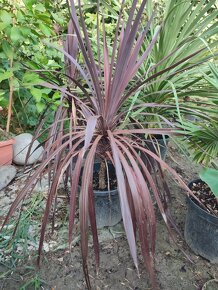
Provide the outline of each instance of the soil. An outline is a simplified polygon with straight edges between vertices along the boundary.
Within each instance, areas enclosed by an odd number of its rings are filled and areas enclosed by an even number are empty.
[[[55,290],[69,290],[86,289],[82,268],[82,261],[80,253],[79,238],[70,253],[66,245],[62,250],[50,251],[43,254],[40,270],[35,267],[35,262],[36,252],[30,252],[26,260],[21,259],[15,268],[9,260],[7,263],[0,263],[0,289],[5,290],[29,290],[34,289]],[[157,237],[155,263],[159,285],[161,290],[201,290],[204,283],[211,279],[217,279],[217,265],[213,265],[208,261],[194,254],[178,235],[177,245],[170,239],[162,218],[158,214]],[[100,290],[106,289],[115,290],[147,290],[151,289],[148,282],[148,276],[143,266],[142,257],[139,250],[139,273],[138,275],[130,255],[128,245],[122,227],[121,223],[118,228],[116,226],[108,230],[109,235],[105,236],[106,231],[99,231],[101,253],[99,275],[95,274],[95,262],[92,243],[90,239],[89,248],[89,257],[90,277],[93,289]],[[171,145],[169,154],[166,161],[181,175],[186,183],[197,178],[198,167],[191,163]],[[169,186],[172,193],[172,204],[171,209],[179,228],[183,233],[185,218],[186,208],[184,191],[180,189],[175,182],[170,181]],[[33,288],[37,281],[41,285],[37,288]],[[185,256],[181,249],[184,250],[192,262]],[[25,288],[20,287],[27,283],[31,284]],[[62,236],[60,228],[56,233]]]
[[[209,213],[213,215],[218,216],[218,201],[217,199],[207,184],[202,181],[197,181],[199,182],[195,182],[191,185],[191,189],[194,194],[201,202],[206,208]],[[203,208],[201,204],[200,204],[193,198],[192,200],[199,206],[205,210],[205,208]]]

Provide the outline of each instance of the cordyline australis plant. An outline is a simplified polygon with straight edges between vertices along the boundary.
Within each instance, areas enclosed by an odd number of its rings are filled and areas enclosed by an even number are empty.
[[[93,186],[93,168],[96,156],[107,162],[111,162],[114,166],[117,180],[123,222],[132,257],[135,265],[138,270],[136,240],[137,236],[141,246],[141,250],[153,289],[158,289],[154,267],[154,262],[156,231],[156,219],[154,205],[156,203],[171,234],[172,219],[168,210],[169,192],[164,176],[163,169],[167,170],[186,191],[192,194],[178,175],[160,157],[144,147],[139,134],[171,134],[176,131],[173,127],[169,129],[170,122],[163,118],[167,126],[160,129],[135,129],[131,124],[125,128],[120,128],[127,112],[121,109],[125,101],[139,90],[179,64],[193,56],[193,54],[163,70],[155,74],[155,70],[162,61],[150,68],[142,80],[134,85],[134,79],[139,67],[149,55],[158,38],[159,29],[145,50],[141,52],[141,46],[150,28],[152,17],[141,31],[141,21],[146,2],[142,0],[140,5],[134,0],[126,23],[122,22],[123,1],[118,20],[111,55],[109,56],[104,27],[104,18],[101,24],[97,23],[98,36],[97,40],[98,58],[97,62],[94,58],[83,15],[80,1],[78,1],[78,18],[73,0],[70,4],[71,18],[69,26],[69,33],[75,32],[74,36],[68,36],[64,49],[59,48],[64,54],[68,68],[66,73],[70,81],[75,86],[60,86],[48,82],[44,82],[45,86],[59,90],[62,94],[62,103],[56,113],[54,122],[49,129],[48,138],[45,145],[45,151],[43,161],[31,176],[13,203],[5,220],[5,225],[25,196],[31,192],[40,177],[44,174],[48,174],[50,182],[44,215],[42,223],[39,250],[39,258],[41,253],[50,212],[54,209],[58,187],[63,177],[70,185],[69,236],[69,244],[71,244],[78,198],[80,199],[79,210],[82,260],[87,286],[90,290],[91,286],[89,279],[87,262],[88,250],[88,238],[89,222],[92,233],[97,269],[99,265],[99,247],[95,214]],[[159,178],[156,173],[152,176],[150,171],[140,157],[140,152],[149,157],[150,165],[158,164],[159,170]],[[76,59],[77,41],[83,58],[83,66]],[[146,103],[145,106],[155,106],[158,104]],[[99,34],[102,26],[102,36]],[[98,2],[98,16],[100,6]],[[78,188],[81,182],[80,192]],[[41,123],[37,135],[40,130]]]

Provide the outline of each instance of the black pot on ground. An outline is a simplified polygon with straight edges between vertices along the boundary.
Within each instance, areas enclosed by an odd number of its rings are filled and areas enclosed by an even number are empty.
[[[145,143],[144,147],[157,155],[160,156],[161,159],[164,160],[166,159],[167,151],[167,147],[169,140],[169,136],[167,135],[160,135],[158,134],[153,137],[149,139],[145,139],[144,141]],[[152,158],[147,155],[149,154],[141,153],[141,156],[144,163],[149,167],[150,160],[154,160]]]
[[[188,208],[186,217],[185,228],[185,239],[187,243],[190,247],[196,254],[201,256],[213,263],[218,263],[218,217],[213,215],[209,213],[203,209],[198,205],[189,197],[187,199]],[[204,183],[200,178],[189,183],[188,187],[192,190],[194,184],[200,183]]]
[[[96,214],[96,219],[97,227],[98,229],[109,226],[113,226],[120,222],[122,218],[120,206],[119,194],[117,188],[116,188],[112,185],[110,191],[106,190],[98,190],[94,189],[95,210]],[[112,164],[108,164],[109,174],[109,179],[113,181],[115,181],[112,179],[116,178],[114,166]],[[94,165],[94,176],[98,175],[98,173],[100,169],[100,164],[101,163],[97,162]]]
[[[203,285],[202,290],[217,290],[218,288],[218,280],[216,279],[212,279],[208,281]]]
[[[169,136],[167,135],[162,135],[158,134],[153,137],[154,138],[148,139],[146,140],[146,144],[147,148],[151,150],[153,152],[160,156],[162,160],[165,160],[167,153],[167,147],[169,140]]]

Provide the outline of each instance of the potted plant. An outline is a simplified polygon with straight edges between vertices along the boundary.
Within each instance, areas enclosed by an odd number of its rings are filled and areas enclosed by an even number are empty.
[[[14,140],[10,135],[10,134],[5,132],[4,130],[0,128],[0,166],[6,165],[10,165],[12,163],[13,153],[13,145],[15,141]],[[1,106],[0,108],[0,112],[2,110]]]
[[[202,123],[192,124],[183,124],[183,128],[186,126],[187,135],[185,140],[191,153],[193,160],[198,163],[203,164],[205,168],[200,173],[200,179],[191,181],[188,186],[192,191],[194,195],[198,197],[201,202],[200,205],[197,201],[190,197],[187,198],[188,207],[185,226],[185,239],[188,244],[195,253],[215,263],[218,263],[218,173],[216,161],[218,154],[218,130],[217,115],[210,112],[209,120],[203,124]],[[215,63],[209,64],[211,73],[209,75],[203,74],[208,83],[214,90],[215,94],[217,92],[218,82],[217,68]],[[217,104],[215,100],[212,102],[208,101],[208,104],[212,107]],[[208,166],[212,167],[214,168],[208,168]]]
[[[215,1],[202,1],[198,2],[194,1],[188,1],[171,0],[165,1],[166,6],[162,15],[163,19],[163,28],[160,32],[159,39],[154,45],[153,51],[139,69],[136,81],[140,81],[141,78],[150,71],[158,72],[193,54],[193,58],[189,59],[185,62],[182,61],[176,69],[167,70],[162,76],[149,83],[136,95],[132,96],[131,108],[129,111],[129,117],[134,119],[142,128],[166,125],[166,120],[171,127],[170,121],[182,123],[184,117],[188,114],[194,119],[209,120],[210,113],[217,114],[216,106],[211,106],[212,102],[217,103],[217,99],[218,93],[212,87],[207,85],[204,78],[208,78],[210,71],[207,64],[204,60],[214,57],[212,51],[216,52],[217,43],[213,36],[217,33],[217,29],[211,29],[211,25],[217,28]],[[144,135],[145,146],[154,147],[154,151],[164,158],[166,152],[167,136],[152,136]],[[151,25],[150,34],[154,36],[160,24],[160,18],[155,17]],[[154,3],[150,0],[148,0],[148,14],[152,17]],[[138,106],[141,101],[144,105],[146,101],[149,105],[142,107]],[[206,47],[205,42],[209,42],[211,50]],[[142,46],[147,47],[146,39]],[[210,77],[211,84],[216,83]],[[206,96],[209,101],[204,101]],[[200,53],[195,53],[201,49]],[[159,66],[153,65],[161,63]],[[194,64],[199,63],[198,67]],[[202,101],[203,106],[199,105]],[[148,43],[151,40],[147,38]],[[205,114],[206,110],[209,113]],[[160,105],[153,105],[155,103]]]
[[[5,225],[25,196],[31,192],[40,177],[49,173],[50,183],[42,223],[39,250],[39,262],[50,212],[56,200],[58,187],[63,177],[67,185],[70,184],[69,235],[69,244],[71,244],[77,206],[79,203],[79,214],[83,268],[88,289],[92,289],[89,278],[87,261],[88,253],[88,234],[90,225],[93,240],[97,269],[99,265],[99,246],[96,223],[95,200],[93,181],[95,174],[96,158],[100,163],[97,183],[99,184],[101,178],[107,185],[107,190],[110,194],[113,180],[107,178],[114,171],[124,227],[134,263],[138,270],[136,239],[140,241],[142,255],[144,259],[144,264],[148,271],[153,289],[159,289],[156,278],[154,263],[156,228],[156,215],[153,201],[154,197],[164,220],[171,234],[171,228],[174,224],[169,211],[169,190],[164,178],[164,169],[170,173],[174,178],[190,195],[195,197],[176,172],[171,168],[156,154],[148,149],[144,148],[142,140],[134,138],[136,134],[160,134],[169,135],[178,131],[172,127],[135,129],[128,123],[122,128],[123,122],[127,113],[124,104],[131,96],[162,74],[193,57],[193,54],[156,73],[145,75],[141,81],[134,84],[134,78],[139,68],[151,52],[160,32],[160,27],[143,53],[141,48],[151,24],[151,20],[149,20],[145,29],[140,29],[141,20],[146,2],[134,0],[128,14],[128,19],[125,24],[122,20],[124,2],[120,11],[111,50],[108,49],[103,15],[101,24],[97,18],[97,61],[94,56],[85,23],[80,0],[76,8],[73,0],[69,6],[71,19],[69,26],[73,26],[74,34],[69,35],[65,49],[58,48],[64,55],[73,68],[66,73],[69,81],[61,85],[47,81],[43,82],[44,86],[60,91],[62,95],[61,102],[55,115],[54,121],[50,127],[45,145],[44,160],[30,177],[23,188],[17,196],[8,213],[3,225]],[[139,150],[150,157],[153,163],[158,163],[161,173],[159,177],[152,176],[139,155]],[[77,41],[79,44],[80,54],[77,60],[75,54]],[[97,16],[99,15],[100,4],[97,4]],[[142,108],[148,104],[141,103]]]
[[[218,287],[218,280],[216,279],[212,279],[208,281],[203,285],[202,290],[216,290]]]
[[[194,195],[198,197],[201,202],[201,204],[191,197],[187,197],[188,208],[186,217],[185,228],[185,239],[187,243],[194,252],[199,255],[207,259],[213,263],[218,263],[218,170],[211,168],[205,168],[200,174],[200,179],[195,180],[189,183],[189,187],[192,191]]]
[[[6,165],[10,165],[12,163],[13,155],[13,149],[14,139],[10,138],[9,139],[4,135],[0,133],[0,166]]]

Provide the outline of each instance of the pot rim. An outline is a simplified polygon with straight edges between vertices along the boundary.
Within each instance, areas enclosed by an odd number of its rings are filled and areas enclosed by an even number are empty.
[[[3,147],[7,146],[12,145],[16,142],[15,141],[13,138],[3,141],[0,141],[0,148]]]
[[[212,220],[213,223],[213,219],[217,224],[218,220],[218,217],[210,213],[203,209],[191,199],[190,195],[187,195],[188,201],[199,211],[203,214],[205,214],[209,216]],[[204,183],[205,183],[204,181],[199,178],[197,179],[195,179],[189,182],[188,184],[188,188],[191,190],[192,190],[191,187],[192,184],[195,183],[199,182]]]
[[[206,286],[210,284],[215,282],[217,286],[218,284],[218,279],[214,278],[214,279],[209,280],[205,282],[202,288],[202,290],[206,290]]]
[[[167,134],[152,134],[152,139],[162,140],[167,139],[167,140],[171,137]]]
[[[107,190],[104,191],[100,190],[93,190],[95,196],[103,196],[101,197],[106,196],[104,197],[108,196],[113,195],[111,196],[118,194],[118,190],[117,188],[109,191]]]
[[[103,196],[101,197],[106,196],[104,197],[111,195],[116,195],[118,193],[118,189],[117,188],[109,191],[107,190],[103,191],[105,190],[94,190],[93,188],[94,196]],[[80,190],[81,189],[81,185],[78,185],[78,189]]]

